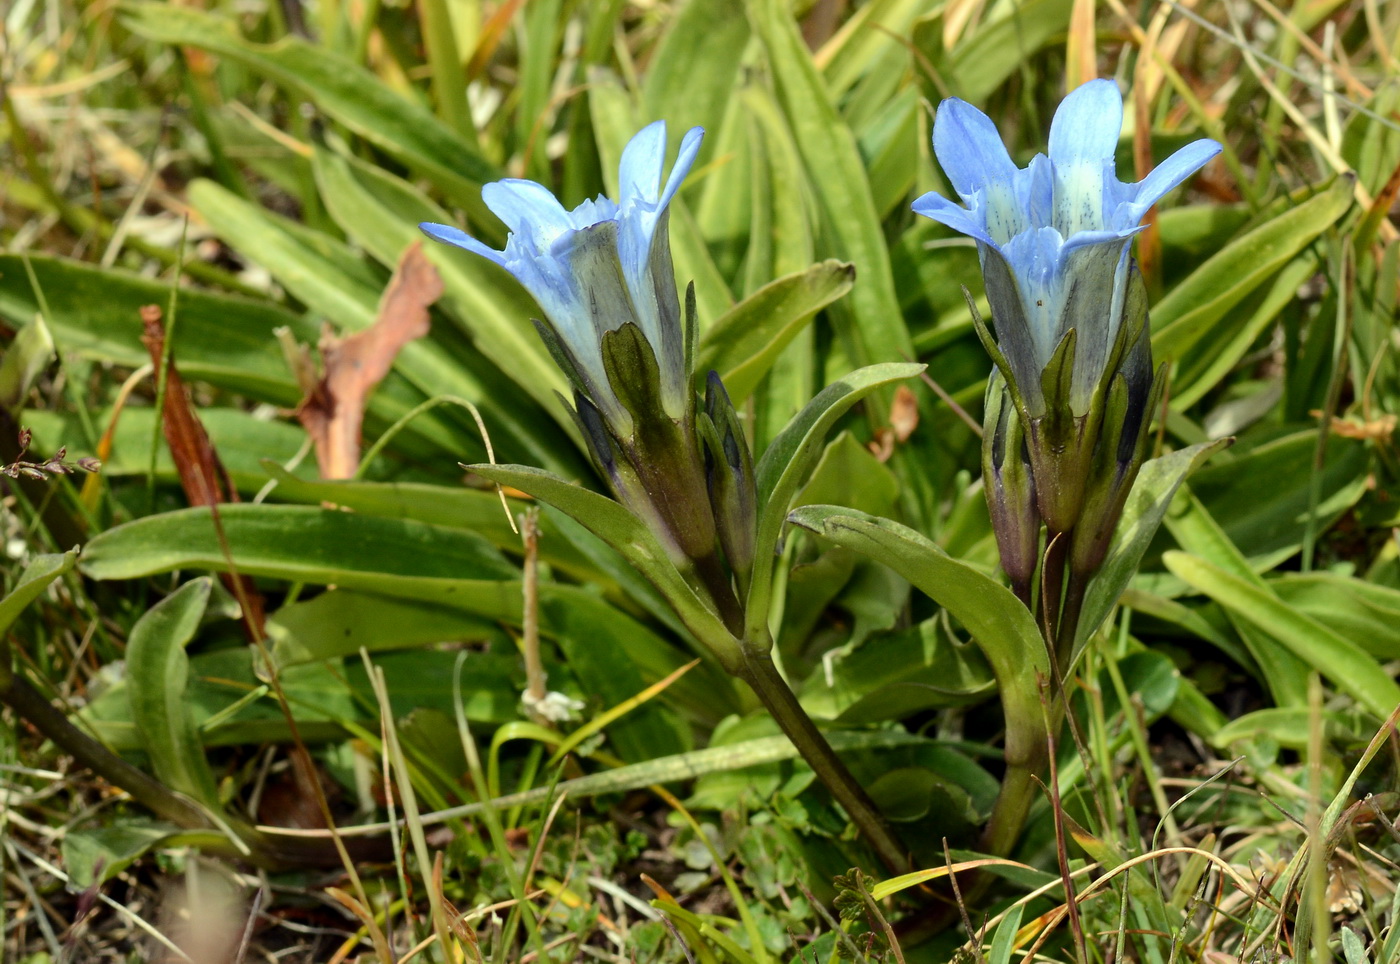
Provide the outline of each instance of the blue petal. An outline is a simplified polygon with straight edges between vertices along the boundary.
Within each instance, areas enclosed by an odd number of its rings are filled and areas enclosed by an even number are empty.
[[[508,258],[506,267],[532,296],[554,328],[559,338],[576,349],[579,344],[587,344],[587,339],[580,339],[579,331],[591,336],[591,327],[576,280],[570,274],[567,263],[548,257],[525,256]]]
[[[575,230],[588,227],[606,220],[616,220],[619,212],[618,206],[608,198],[601,195],[593,199],[586,199],[582,202],[569,214],[571,225]]]
[[[666,137],[666,124],[664,120],[657,120],[645,127],[630,140],[623,152],[619,169],[619,200],[625,205],[628,200],[636,198],[651,200],[657,199],[665,159]]]
[[[1181,148],[1159,165],[1141,182],[1136,187],[1136,195],[1132,201],[1125,205],[1117,218],[1135,225],[1158,200],[1197,171],[1223,150],[1215,140],[1201,139]]]
[[[1123,110],[1122,98],[1115,83],[1105,78],[1086,83],[1070,93],[1060,105],[1053,118],[1049,138],[1049,157],[1057,166],[1083,160],[1098,161],[1112,159],[1122,130]]]
[[[1085,231],[1100,231],[1108,227],[1108,219],[1113,209],[1105,210],[1105,196],[1112,198],[1111,186],[1117,183],[1113,159],[1084,159],[1052,164],[1054,175],[1053,225],[1066,237]]]
[[[569,308],[570,317],[553,319],[561,338],[571,343],[591,385],[593,401],[615,425],[629,425],[628,416],[611,392],[601,356],[602,335],[629,322],[640,323],[633,292],[627,283],[618,252],[618,224],[610,220],[570,234],[572,245],[559,253],[555,262],[573,282],[571,296],[577,300]]]
[[[935,192],[930,192],[913,201],[912,210],[916,213],[929,218],[962,233],[988,244],[994,243],[988,234],[983,219],[977,212],[969,210],[943,197]]]
[[[956,191],[966,200],[992,178],[1013,178],[1018,170],[1008,153],[993,122],[981,111],[961,99],[951,98],[943,100],[937,110],[933,135],[934,151],[944,171]]]
[[[1033,322],[1026,314],[1027,304],[1035,304],[1037,285],[1028,298],[1026,281],[1001,252],[989,245],[978,245],[984,282],[997,343],[1010,369],[1011,378],[1015,382],[1032,417],[1043,414],[1045,408],[1039,375],[1045,363],[1033,327]]]
[[[1130,238],[1144,230],[1144,226],[1134,225],[1120,230],[1081,231],[1073,235],[1065,241],[1060,250],[1060,271],[1064,269],[1065,260],[1069,254],[1081,248],[1092,245],[1119,242]]]
[[[653,186],[644,194],[623,195],[617,238],[617,256],[635,308],[637,322],[656,353],[663,372],[683,366],[684,339],[673,310],[677,300],[666,222],[669,204],[695,161],[704,135],[703,129],[696,127],[688,131],[682,140],[676,160],[659,195]],[[664,155],[664,124],[660,151]],[[620,172],[620,180],[625,182],[626,175]]]
[[[672,168],[658,203],[658,210],[664,209],[668,205],[692,167],[700,149],[704,134],[703,128],[697,126],[687,131],[682,140],[675,163]]]
[[[562,233],[572,228],[571,216],[548,189],[532,180],[506,179],[484,185],[482,193],[483,199],[488,206],[507,226],[511,232],[537,250],[547,250],[550,244]]]
[[[974,199],[974,206],[981,208],[981,216],[985,220],[987,233],[995,244],[1005,245],[1017,236],[1036,227],[1030,220],[1031,213],[1025,200],[1030,194],[1033,171],[1015,171],[1011,177],[989,179]]]
[[[419,227],[426,235],[436,240],[459,247],[484,257],[504,267],[507,261],[502,253],[493,249],[454,226],[427,222],[421,222]]]
[[[1059,320],[1064,280],[1059,271],[1063,237],[1052,227],[1043,227],[1020,234],[1003,247],[1004,256],[1016,280],[1029,347],[1027,353],[1034,362],[1035,378],[1049,360],[1063,333]]]
[[[1030,226],[1038,228],[1052,225],[1053,215],[1054,189],[1054,167],[1046,155],[1038,154],[1033,157],[1024,173],[1020,174],[1015,185],[1018,202],[1027,213]]]

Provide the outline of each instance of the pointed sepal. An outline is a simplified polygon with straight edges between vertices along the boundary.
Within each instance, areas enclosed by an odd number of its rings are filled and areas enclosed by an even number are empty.
[[[756,526],[756,494],[751,450],[732,402],[718,374],[712,370],[707,377],[705,408],[696,423],[705,449],[705,464],[711,504],[722,549],[740,587],[746,586],[754,563]]]

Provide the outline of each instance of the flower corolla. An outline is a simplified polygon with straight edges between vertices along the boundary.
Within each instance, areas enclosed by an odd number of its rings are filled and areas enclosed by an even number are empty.
[[[663,181],[667,135],[665,121],[655,121],[631,138],[620,160],[618,201],[600,195],[568,211],[546,187],[529,180],[507,179],[485,185],[482,199],[510,230],[504,251],[498,251],[451,225],[424,223],[419,227],[431,237],[486,257],[510,272],[535,299],[547,318],[540,332],[577,389],[619,434],[630,435],[634,419],[605,360],[605,335],[634,323],[656,359],[661,406],[672,419],[682,419],[691,405],[685,325],[681,319],[668,235],[668,207],[697,157],[704,130],[693,127],[682,138],[677,159]]]
[[[1122,330],[1140,319],[1125,318],[1131,241],[1148,209],[1222,150],[1215,140],[1199,139],[1173,154],[1139,183],[1122,183],[1115,174],[1115,153],[1124,120],[1122,98],[1113,80],[1101,79],[1086,83],[1069,94],[1056,111],[1050,129],[1048,154],[1037,154],[1024,169],[1013,163],[991,119],[961,99],[945,99],[937,109],[933,137],[934,152],[965,207],[932,192],[913,202],[914,211],[976,239],[999,347],[1027,417],[1036,418],[1058,401],[1066,401],[1075,416],[1086,415],[1093,396],[1139,333]],[[1041,378],[1066,337],[1071,375],[1066,398],[1047,399]]]

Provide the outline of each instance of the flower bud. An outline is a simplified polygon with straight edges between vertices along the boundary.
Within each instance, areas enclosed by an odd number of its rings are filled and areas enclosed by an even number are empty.
[[[739,586],[746,586],[754,563],[757,513],[755,484],[751,451],[731,400],[718,374],[712,371],[708,374],[704,410],[697,418],[697,428],[704,452],[706,476],[711,506],[722,549]]]
[[[989,510],[1003,568],[1018,596],[1024,600],[1030,600],[1034,574],[1039,558],[1041,520],[1036,501],[1035,483],[1029,462],[1021,419],[1000,372],[993,371],[986,393],[982,458],[984,486]]]

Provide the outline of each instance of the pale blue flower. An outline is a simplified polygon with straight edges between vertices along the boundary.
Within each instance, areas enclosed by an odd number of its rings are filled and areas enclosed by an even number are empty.
[[[485,185],[482,198],[510,230],[504,252],[498,252],[453,226],[423,222],[421,229],[431,237],[481,255],[504,267],[532,294],[547,318],[546,341],[589,401],[621,435],[630,434],[634,421],[612,386],[602,354],[603,335],[631,322],[637,325],[657,358],[661,404],[672,419],[683,419],[692,405],[688,380],[685,326],[681,319],[667,230],[668,206],[694,162],[704,131],[695,127],[684,135],[675,164],[663,181],[667,137],[665,121],[655,121],[636,134],[624,149],[619,170],[620,199],[616,202],[600,195],[568,212],[547,188],[528,180],[508,179]]]
[[[1122,98],[1114,82],[1101,78],[1077,88],[1062,102],[1051,124],[1048,155],[1036,155],[1024,170],[1015,166],[990,118],[958,98],[943,100],[936,114],[933,141],[936,156],[966,208],[931,192],[914,202],[913,210],[976,239],[998,343],[1028,418],[1037,418],[1056,405],[1066,403],[1075,417],[1085,416],[1097,391],[1124,357],[1119,334],[1126,321],[1123,310],[1129,274],[1129,248],[1145,214],[1157,201],[1222,150],[1218,142],[1199,139],[1176,152],[1139,183],[1125,184],[1116,177],[1114,155],[1123,122]],[[1070,328],[1076,330],[1071,382],[1066,398],[1046,399],[1040,376]]]

